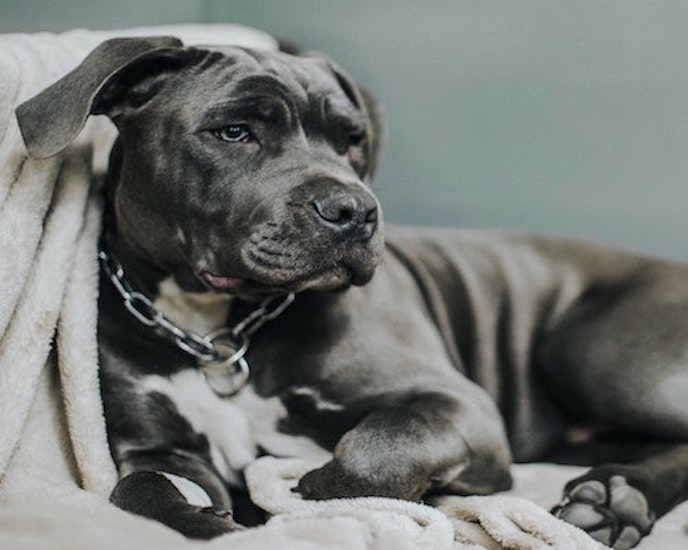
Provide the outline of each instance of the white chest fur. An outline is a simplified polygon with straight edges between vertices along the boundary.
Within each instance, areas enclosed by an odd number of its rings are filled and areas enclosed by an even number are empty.
[[[231,484],[241,485],[241,471],[262,451],[274,456],[325,459],[328,454],[308,437],[280,433],[278,429],[280,420],[285,417],[286,411],[278,397],[264,399],[256,395],[250,385],[231,398],[222,398],[213,392],[199,371],[189,369],[169,377],[149,376],[142,380],[141,391],[162,393],[171,400],[180,414],[185,418],[196,432],[205,435],[209,442],[212,462],[220,474]]]
[[[280,420],[286,416],[286,409],[277,397],[266,399],[259,397],[249,385],[230,398],[219,397],[210,387],[201,372],[195,369],[189,369],[167,377],[154,375],[144,378],[139,385],[140,391],[146,393],[155,392],[167,396],[196,432],[205,435],[210,445],[211,458],[216,469],[230,484],[241,485],[241,472],[262,450],[274,456],[311,458],[325,460],[328,453],[307,437],[282,433],[278,431]],[[232,300],[228,296],[213,294],[192,294],[181,291],[169,278],[161,284],[159,297],[154,303],[164,314],[184,328],[192,330],[202,335],[223,326]]]
[[[230,296],[213,292],[193,293],[182,291],[171,277],[160,282],[158,289],[158,296],[154,302],[155,307],[161,311],[170,319],[185,329],[193,331],[201,335],[205,335],[223,326],[227,318],[232,300]]]

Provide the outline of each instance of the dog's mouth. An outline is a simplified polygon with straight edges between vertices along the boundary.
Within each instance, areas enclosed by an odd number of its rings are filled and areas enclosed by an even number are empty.
[[[227,276],[219,275],[206,271],[201,273],[198,277],[207,289],[216,292],[224,293],[241,298],[249,299],[260,298],[277,294],[283,294],[290,291],[279,285],[269,283],[246,277]]]
[[[246,284],[247,279],[239,277],[223,276],[218,275],[205,271],[199,274],[199,278],[204,284],[206,286],[213,290],[224,292],[232,293]]]
[[[292,237],[284,230],[276,234],[270,225],[269,231],[256,231],[245,242],[236,253],[224,256],[217,251],[208,254],[206,259],[197,263],[196,278],[209,290],[228,294],[242,298],[260,298],[271,295],[307,291],[331,291],[342,290],[350,286],[360,286],[369,282],[381,260],[384,243],[381,231],[377,231],[371,239],[362,241],[348,240],[301,239]]]
[[[272,295],[299,292],[306,290],[331,291],[342,289],[354,284],[363,284],[369,280],[370,276],[363,276],[355,273],[350,269],[344,266],[338,266],[334,268],[286,280],[230,276],[220,275],[207,271],[201,272],[198,277],[205,287],[212,291],[230,294],[242,298],[254,299]]]

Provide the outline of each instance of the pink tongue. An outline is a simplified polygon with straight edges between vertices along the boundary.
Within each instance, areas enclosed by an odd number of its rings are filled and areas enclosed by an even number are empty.
[[[236,277],[226,277],[214,275],[210,273],[206,272],[203,276],[207,283],[211,286],[218,289],[230,289],[235,288],[241,284],[244,279]]]

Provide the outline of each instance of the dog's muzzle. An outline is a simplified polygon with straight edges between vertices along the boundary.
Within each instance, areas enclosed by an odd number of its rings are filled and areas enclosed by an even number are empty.
[[[369,281],[380,261],[383,247],[382,226],[382,215],[377,199],[362,183],[348,185],[325,179],[309,181],[293,189],[284,202],[275,201],[258,219],[251,219],[250,233],[240,237],[239,260],[229,255],[223,262],[221,253],[216,255],[216,261],[207,263],[198,276],[207,287],[242,297],[308,290],[336,290],[351,285],[361,285]]]

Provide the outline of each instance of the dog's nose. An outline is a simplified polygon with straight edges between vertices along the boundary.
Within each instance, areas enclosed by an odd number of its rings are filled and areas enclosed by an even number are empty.
[[[343,237],[357,238],[363,240],[370,239],[374,233],[378,223],[378,206],[373,197],[367,194],[350,194],[329,194],[323,197],[313,200],[312,205],[315,212],[317,221],[335,235]]]

